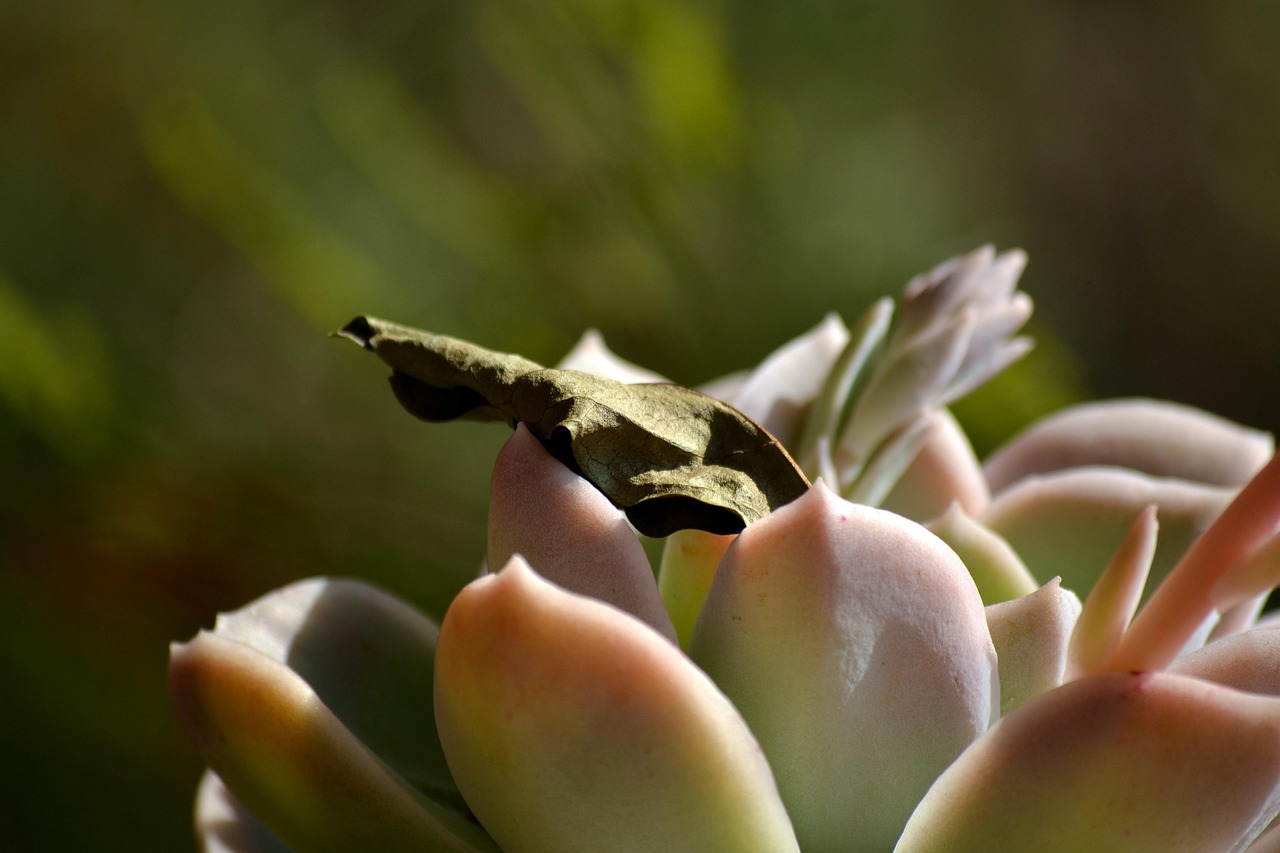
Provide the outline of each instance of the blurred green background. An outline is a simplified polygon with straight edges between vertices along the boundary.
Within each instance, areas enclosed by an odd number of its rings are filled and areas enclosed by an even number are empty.
[[[0,767],[0,848],[8,850],[190,850],[189,805],[201,762],[181,734],[165,690],[166,646],[267,589],[309,574],[354,574],[375,580],[437,613],[481,560],[487,474],[504,430],[471,425],[419,426],[394,404],[377,360],[325,335],[364,311],[554,362],[587,326],[599,327],[617,352],[690,385],[749,364],[835,309],[851,320],[867,302],[948,256],[989,241],[1031,253],[1024,285],[1038,302],[1036,354],[961,410],[985,450],[1032,417],[1085,395],[1148,394],[1205,406],[1260,428],[1280,428],[1280,3],[878,2],[291,0],[0,0]]]

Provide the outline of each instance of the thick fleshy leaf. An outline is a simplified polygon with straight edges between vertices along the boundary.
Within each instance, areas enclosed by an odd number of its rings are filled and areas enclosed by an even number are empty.
[[[252,815],[235,797],[216,774],[207,770],[201,779],[196,796],[195,821],[196,835],[202,853],[290,853],[289,849]]]
[[[799,426],[806,412],[818,394],[834,362],[849,340],[849,331],[838,315],[829,314],[821,324],[775,351],[760,364],[727,402],[755,421],[789,447],[799,436]]]
[[[1215,604],[1220,610],[1233,607],[1256,596],[1265,595],[1280,585],[1280,533],[1278,531],[1229,569],[1214,585],[1212,593]]]
[[[807,471],[825,478],[834,470],[839,494],[876,505],[885,499],[924,443],[920,438],[929,418],[1003,369],[1031,349],[1029,340],[1010,337],[1031,314],[1031,299],[1014,291],[1025,257],[1018,251],[996,256],[989,246],[947,262],[907,284],[897,325],[885,337],[891,307],[879,302],[852,333],[850,347],[842,354],[822,391],[797,452]]]
[[[400,403],[413,415],[429,421],[465,419],[521,423],[562,462],[587,479],[626,513],[633,526],[647,535],[659,537],[689,527],[730,534],[802,494],[809,484],[785,450],[769,433],[726,403],[689,389],[665,384],[628,384],[586,373],[546,368],[520,356],[498,353],[465,341],[359,316],[338,333],[373,352],[394,371],[390,381]]]
[[[1071,469],[1026,479],[997,495],[979,520],[1007,540],[1036,578],[1061,577],[1064,586],[1080,593],[1091,589],[1129,532],[1134,519],[1150,504],[1159,507],[1160,537],[1147,586],[1148,594],[1165,576],[1194,539],[1204,530],[1231,500],[1233,490],[1155,477],[1117,468],[1095,467]]]
[[[967,311],[955,320],[887,356],[885,365],[870,380],[858,400],[837,446],[837,462],[842,455],[856,464],[865,461],[882,440],[921,415],[937,402],[961,365],[978,319],[975,311]]]
[[[1247,599],[1220,612],[1217,620],[1208,636],[1206,642],[1211,642],[1253,629],[1258,623],[1269,596],[1270,590],[1251,599]]]
[[[1038,590],[1020,598],[986,607],[987,622],[997,654],[999,670],[1001,714],[1005,715],[1028,700],[1062,684],[1066,670],[1069,642],[1081,608],[1079,598],[1072,592],[1061,587],[1057,578]]]
[[[998,706],[996,660],[979,595],[965,567],[951,550],[923,528],[894,514],[846,502],[818,483],[806,496],[746,529],[730,547],[717,572],[694,633],[691,654],[738,707],[765,749],[802,846],[809,851],[888,850],[916,803],[939,772],[988,726]]]
[[[943,402],[952,402],[977,387],[1029,352],[1033,347],[1033,342],[1028,337],[1012,337],[1031,317],[1034,308],[1030,297],[1023,293],[1015,293],[1005,302],[993,306],[981,314],[966,356],[943,398]]]
[[[214,634],[244,644],[294,671],[350,731],[401,776],[423,792],[462,807],[434,731],[431,679],[438,630],[434,622],[405,602],[365,582],[342,579],[314,578],[293,583],[266,595],[236,611],[218,615]]]
[[[514,554],[521,553],[547,579],[573,592],[592,596],[633,614],[674,642],[677,634],[659,593],[648,557],[623,514],[598,491],[553,458],[521,424],[498,456],[493,475],[489,507],[487,564],[492,567],[505,565]]]
[[[992,245],[985,245],[968,253],[948,259],[927,272],[912,279],[903,290],[901,324],[895,335],[901,338],[918,336],[945,323],[967,306],[977,309],[984,314],[1008,304],[1015,295],[1017,284],[1027,262],[1026,253],[1015,249],[997,255]]]
[[[1173,662],[1168,669],[1172,672],[1210,681],[1247,692],[1280,696],[1280,630],[1263,628],[1240,633],[1214,641],[1202,648]]]
[[[849,500],[878,508],[897,484],[925,445],[937,415],[937,411],[924,411],[876,446],[870,456],[860,460],[842,454],[839,447],[834,458],[839,494]]]
[[[1012,337],[1030,316],[1032,309],[1030,297],[1016,291],[1017,283],[1026,264],[1026,255],[1018,249],[996,255],[992,246],[984,246],[972,252],[945,262],[929,272],[912,280],[904,290],[900,324],[891,340],[891,349],[917,341],[961,320],[967,313],[974,317],[974,327],[960,363],[933,403],[939,406],[952,402],[983,383],[1031,349],[1030,339]]]
[[[927,525],[928,529],[954,550],[964,563],[975,582],[984,603],[989,605],[1020,598],[1036,591],[1037,583],[1021,560],[1005,540],[963,511],[959,504],[953,504],[948,511]]]
[[[1068,665],[1068,677],[1073,679],[1103,671],[1108,667],[1123,635],[1140,602],[1155,552],[1158,530],[1156,507],[1152,506],[1142,511],[1125,539],[1098,581],[1089,591],[1071,640]]]
[[[290,848],[312,851],[471,851],[496,849],[485,833],[456,808],[424,796],[371,752],[329,709],[298,674],[269,656],[243,643],[203,631],[195,639],[172,649],[169,675],[170,687],[185,728],[214,770],[246,808]]]
[[[1199,627],[1211,622],[1218,615],[1214,591],[1231,568],[1258,551],[1274,534],[1280,523],[1280,454],[1273,457],[1239,492],[1209,527],[1188,548],[1136,616],[1122,638],[1111,665],[1117,671],[1165,668],[1184,649]]]
[[[442,625],[436,671],[436,709],[443,745],[459,787],[483,824],[507,851],[617,851],[702,850],[783,853],[798,849],[767,764],[753,736],[729,701],[681,652],[631,616],[592,599],[568,593],[539,577],[518,557],[497,574],[472,582],[454,601]]]
[[[735,537],[717,535],[698,530],[681,530],[671,535],[665,540],[658,576],[658,589],[673,623],[681,646],[688,649],[693,630],[720,561]]]
[[[881,507],[921,522],[937,518],[955,502],[968,516],[974,516],[984,510],[990,499],[986,481],[971,444],[952,414],[942,408],[929,422],[928,431],[918,452]]]
[[[984,466],[992,490],[998,492],[1028,476],[1076,467],[1103,465],[1128,468],[1157,477],[1169,477],[1212,485],[1240,487],[1270,459],[1275,444],[1272,436],[1191,407],[1149,399],[1121,399],[1074,406],[1040,420],[992,455]]]
[[[879,351],[889,330],[894,311],[894,300],[882,297],[865,311],[850,330],[847,342],[830,367],[816,398],[805,419],[801,433],[794,445],[795,456],[809,476],[816,478],[823,467],[830,465],[830,453],[843,430],[852,407],[867,379],[870,365]]]
[[[1041,853],[1096,853],[1100,851],[1159,851],[1163,853],[1239,852],[1267,823],[1276,811],[1280,765],[1280,701],[1166,673],[1106,673],[1072,682],[1028,702],[996,725],[940,776],[909,822],[896,849],[897,853],[985,853],[1014,850]]]

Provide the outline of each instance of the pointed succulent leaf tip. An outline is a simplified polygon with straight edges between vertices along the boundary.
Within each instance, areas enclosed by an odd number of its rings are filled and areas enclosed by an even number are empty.
[[[1168,574],[1175,561],[1231,500],[1233,490],[1156,477],[1117,468],[1085,467],[1031,477],[997,495],[978,520],[1007,540],[1036,578],[1061,577],[1063,586],[1080,592],[1091,589],[1130,530],[1134,519],[1148,506],[1157,505],[1162,527],[1147,586],[1147,595]]]
[[[912,337],[934,329],[945,323],[969,303],[997,294],[984,292],[984,285],[993,283],[984,281],[983,273],[988,271],[995,258],[994,248],[988,244],[966,254],[946,260],[927,273],[916,276],[905,286],[901,303],[901,322],[894,336],[900,339]]]
[[[1011,337],[1012,332],[1023,325],[1031,315],[1033,303],[1025,294],[1018,293],[1008,306],[990,315],[981,316],[968,351],[953,380],[939,400],[939,404],[949,404],[968,394],[1028,354],[1034,347],[1034,340],[1026,336]]]
[[[1026,264],[1026,254],[1016,249],[996,256],[992,247],[985,246],[969,254],[945,263],[932,272],[910,282],[904,295],[900,327],[894,334],[894,343],[924,338],[948,324],[954,324],[968,312],[976,314],[975,327],[963,358],[938,402],[943,404],[953,401],[986,381],[1027,352],[1031,346],[1029,339],[1011,337],[1031,316],[1032,302],[1026,295],[1016,291],[1018,281]]]
[[[246,808],[289,848],[315,851],[383,850],[388,851],[477,851],[497,849],[483,831],[453,807],[426,797],[371,752],[332,712],[297,673],[247,644],[203,631],[188,643],[172,647],[169,674],[170,688],[183,725],[212,768]]]
[[[896,847],[896,853],[986,853],[998,850],[1032,850],[1042,853],[1092,853],[1099,850],[1182,852],[1241,851],[1275,814],[1280,773],[1280,700],[1247,694],[1194,679],[1163,673],[1106,673],[1076,681],[1035,698],[1006,717],[943,773],[916,810]]]
[[[1169,667],[1169,672],[1201,679],[1251,693],[1280,696],[1280,630],[1273,628],[1259,628],[1215,641],[1198,650],[1176,660]]]
[[[767,764],[744,721],[723,694],[679,650],[628,615],[595,600],[571,594],[543,580],[519,557],[501,571],[471,583],[454,601],[442,624],[436,673],[436,711],[445,752],[467,802],[506,851],[612,851],[703,850],[779,853],[799,850]]]
[[[1018,556],[1005,540],[968,515],[958,503],[953,503],[945,513],[928,524],[927,528],[956,552],[970,573],[985,604],[991,605],[1033,594],[1037,588],[1036,582]]]
[[[1061,587],[1057,578],[1038,590],[1020,598],[986,607],[987,621],[998,658],[1000,689],[1001,714],[1005,715],[1028,700],[1062,684],[1066,670],[1069,640],[1081,610],[1079,598],[1072,592]]]
[[[838,315],[829,314],[820,325],[783,346],[769,356],[751,373],[742,386],[727,402],[758,423],[789,448],[799,437],[799,426],[821,389],[823,381],[849,339],[850,332]]]
[[[881,506],[889,510],[921,522],[941,516],[955,501],[966,515],[974,516],[984,510],[990,499],[989,490],[974,451],[965,433],[949,410],[940,408],[929,421],[926,433],[918,452]]]
[[[842,500],[821,484],[799,500],[746,529],[731,545],[717,571],[694,632],[690,653],[741,711],[767,755],[804,850],[888,850],[915,805],[937,774],[987,728],[999,705],[996,660],[979,595],[962,563],[951,550],[925,529],[898,516]]]
[[[289,849],[252,815],[235,797],[212,771],[206,770],[199,785],[196,798],[195,821],[196,836],[202,853],[290,853]]]
[[[661,375],[619,357],[606,344],[602,334],[597,329],[589,329],[557,365],[558,369],[580,371],[630,384],[641,383],[666,383],[670,381]]]
[[[1144,509],[1097,582],[1090,591],[1071,638],[1068,666],[1068,678],[1073,679],[1103,671],[1109,665],[1121,638],[1139,604],[1155,553],[1158,529],[1157,508],[1153,505]]]
[[[500,452],[494,470],[489,503],[487,565],[504,566],[516,552],[522,555],[547,579],[571,591],[597,598],[636,616],[674,643],[677,635],[661,599],[647,555],[623,515],[601,493],[550,456],[522,424]]]
[[[521,423],[562,462],[588,480],[626,514],[635,528],[653,537],[689,527],[730,534],[802,494],[809,483],[780,444],[769,433],[726,403],[683,387],[658,384],[631,385],[582,372],[549,369],[522,357],[494,352],[460,340],[359,316],[338,333],[377,354],[393,371],[391,382],[400,403],[411,413],[430,422],[463,418]]]
[[[717,535],[698,530],[682,530],[670,535],[665,541],[657,580],[660,594],[674,625],[681,647],[688,650],[693,630],[720,561],[735,537]]]
[[[1188,549],[1138,614],[1122,639],[1111,668],[1117,671],[1164,668],[1174,659],[1198,627],[1214,614],[1213,589],[1231,567],[1261,546],[1280,525],[1280,454],[1273,457],[1241,491],[1215,521]]]
[[[1274,448],[1274,437],[1189,406],[1149,399],[1120,399],[1076,405],[1040,420],[999,449],[986,462],[985,471],[992,490],[999,492],[1027,477],[1075,467],[1098,465],[1118,466],[1160,477],[1168,477],[1219,486],[1241,487],[1269,460]]]

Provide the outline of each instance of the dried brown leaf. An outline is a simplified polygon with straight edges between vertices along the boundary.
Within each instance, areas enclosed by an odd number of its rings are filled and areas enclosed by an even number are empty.
[[[368,317],[358,317],[337,333],[376,353],[393,370],[391,385],[401,405],[417,417],[434,422],[462,419],[524,423],[552,454],[589,481],[627,514],[632,524],[645,535],[665,536],[679,529],[694,528],[716,533],[733,533],[800,495],[809,487],[806,479],[781,445],[763,428],[723,402],[687,388],[664,384],[627,384],[577,371],[551,369],[519,356],[495,352],[461,340],[401,326]]]

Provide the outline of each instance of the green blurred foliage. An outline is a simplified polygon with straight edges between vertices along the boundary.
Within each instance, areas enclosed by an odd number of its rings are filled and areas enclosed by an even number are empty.
[[[1085,394],[1151,394],[1203,405],[1265,429],[1280,426],[1280,288],[1280,7],[1275,4],[930,3],[434,0],[115,0],[0,0],[0,472],[0,719],[6,780],[0,787],[0,846],[7,850],[188,850],[190,798],[201,763],[181,735],[164,690],[166,646],[270,587],[316,573],[369,577],[438,614],[482,559],[486,478],[503,431],[467,425],[418,426],[395,406],[375,362],[325,336],[357,313],[372,313],[552,362],[592,325],[623,355],[690,385],[751,363],[835,309],[847,317],[941,259],[987,241],[1030,250],[1025,286],[1041,305],[1038,352],[959,410],[985,450],[1031,419]]]

